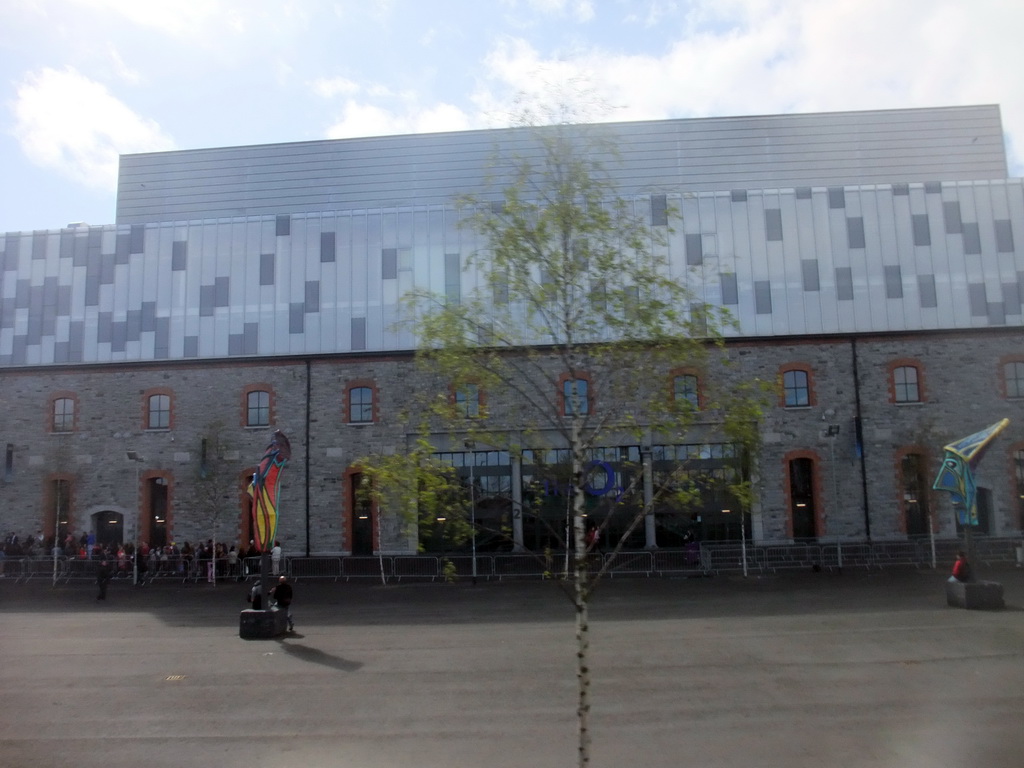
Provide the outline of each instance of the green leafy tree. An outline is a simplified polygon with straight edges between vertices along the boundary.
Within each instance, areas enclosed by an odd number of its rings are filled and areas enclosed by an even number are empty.
[[[532,458],[553,455],[567,487],[564,586],[575,607],[578,692],[578,760],[581,767],[590,761],[588,604],[594,587],[636,527],[651,516],[656,503],[691,503],[699,493],[683,462],[651,492],[643,489],[645,473],[638,462],[617,502],[610,502],[603,525],[624,515],[617,543],[596,572],[586,529],[587,502],[585,494],[592,458],[603,445],[681,443],[696,420],[739,448],[736,454],[748,461],[756,445],[760,389],[758,381],[717,394],[706,387],[698,413],[693,397],[675,388],[673,372],[681,369],[720,372],[728,363],[721,333],[731,320],[724,312],[705,304],[687,290],[687,274],[667,248],[670,226],[652,225],[646,204],[619,196],[601,158],[615,159],[614,138],[596,127],[564,124],[536,128],[530,144],[519,154],[496,153],[488,194],[459,199],[462,228],[478,245],[464,260],[462,286],[441,296],[420,290],[406,297],[410,324],[418,334],[423,398],[415,405],[421,437],[409,452],[391,457],[366,457],[362,463],[374,476],[378,502],[409,521],[465,514],[465,501],[449,492],[455,478],[436,464],[437,445],[484,446]],[[736,472],[725,481],[744,509],[750,508],[749,473]]]

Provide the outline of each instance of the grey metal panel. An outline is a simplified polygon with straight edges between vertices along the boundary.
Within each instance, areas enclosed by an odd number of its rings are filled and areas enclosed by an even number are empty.
[[[144,251],[117,263],[117,241],[130,227],[110,227],[73,239],[58,231],[4,237],[4,251],[19,253],[20,272],[7,271],[0,295],[0,365],[85,361],[92,362],[256,354],[332,353],[350,350],[353,342],[369,350],[405,349],[415,344],[411,334],[391,332],[399,297],[413,285],[427,285],[435,274],[452,290],[469,291],[482,286],[476,271],[462,272],[463,259],[481,243],[457,227],[454,211],[424,208],[290,216],[289,236],[277,236],[277,216],[149,225],[143,233]],[[996,221],[1024,228],[1024,185],[1020,180],[940,184],[932,194],[921,184],[908,184],[906,196],[883,184],[844,188],[843,208],[830,208],[827,187],[814,187],[810,198],[798,197],[795,190],[748,190],[744,202],[733,202],[730,192],[693,194],[682,200],[688,231],[670,239],[668,257],[682,266],[687,234],[700,234],[704,263],[681,273],[699,300],[734,309],[741,335],[773,336],[929,328],[964,328],[1007,323],[1024,326],[1020,303],[1024,257],[999,242]],[[933,233],[931,246],[913,245],[912,216],[925,214],[936,227],[951,209],[952,201],[961,215],[961,234]],[[321,263],[321,235],[324,225],[338,233],[335,249],[346,257],[334,263]],[[262,253],[274,259],[279,279],[272,285],[259,285]],[[849,219],[863,220],[864,248],[849,249]],[[84,266],[74,267],[74,245],[81,241],[97,252]],[[783,239],[769,241],[766,211],[777,210]],[[382,279],[386,249],[391,249],[398,279]],[[965,255],[965,239],[974,223],[980,252]],[[640,197],[629,201],[645,216],[650,198]],[[86,284],[92,281],[96,306],[86,306]],[[175,252],[180,256],[185,243],[186,269],[175,269]]]
[[[820,284],[818,268],[818,261],[813,259],[802,259],[801,264],[803,291],[816,292],[820,290]]]
[[[708,191],[916,181],[1005,178],[1006,165],[998,106],[655,121],[594,126],[590,130],[616,135],[622,163],[603,157],[616,185],[628,195],[681,189]],[[367,207],[450,203],[456,194],[479,193],[496,144],[511,152],[536,152],[536,145],[526,129],[497,130],[379,137],[121,156],[116,222],[133,223],[338,210]]]
[[[783,231],[781,210],[777,208],[766,208],[764,212],[765,216],[766,241],[783,241]]]
[[[964,253],[968,255],[980,255],[982,252],[980,230],[977,222],[967,222],[963,224],[963,243]]]
[[[984,283],[968,283],[968,295],[970,312],[973,317],[987,317],[989,313],[986,289]]]
[[[998,253],[1012,253],[1014,250],[1014,241],[1012,223],[1009,219],[998,219],[994,221],[994,229]]]
[[[847,223],[848,247],[852,249],[861,249],[865,247],[865,241],[864,220],[862,216],[848,216]]]
[[[902,299],[904,295],[903,289],[901,269],[899,265],[889,265],[884,267],[885,293],[887,299]]]
[[[755,308],[758,314],[771,314],[772,310],[771,285],[770,281],[754,281]]]
[[[935,276],[931,274],[926,275],[918,275],[918,289],[920,300],[920,306],[923,308],[933,308],[937,307],[937,301],[935,283]]]

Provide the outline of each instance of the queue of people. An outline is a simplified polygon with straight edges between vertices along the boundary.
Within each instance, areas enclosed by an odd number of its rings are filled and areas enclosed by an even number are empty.
[[[216,578],[242,580],[256,571],[251,559],[260,556],[254,543],[250,541],[250,547],[230,545],[210,539],[196,544],[187,541],[180,545],[173,541],[161,546],[152,546],[147,542],[140,543],[136,558],[136,546],[131,542],[96,541],[95,533],[67,534],[56,543],[53,536],[44,539],[41,533],[22,536],[10,531],[0,543],[0,579],[8,576],[17,577],[20,573],[20,562],[25,560],[56,559],[68,564],[90,561],[96,564],[106,561],[112,579],[137,575],[141,584],[154,577],[176,577],[198,579]],[[280,543],[276,541],[273,553],[274,576],[281,574],[283,561]],[[74,568],[92,568],[83,564]]]

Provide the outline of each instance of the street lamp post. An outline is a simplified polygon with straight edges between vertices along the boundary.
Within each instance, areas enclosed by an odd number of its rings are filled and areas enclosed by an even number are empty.
[[[133,463],[135,467],[135,476],[136,510],[133,523],[133,545],[134,549],[133,556],[133,585],[138,585],[138,559],[140,555],[139,535],[141,512],[141,501],[139,497],[140,471],[140,465],[146,460],[135,451],[126,451],[126,458]]]
[[[833,504],[836,506],[838,515],[839,496],[837,476],[835,460],[835,443],[840,432],[840,424],[829,424],[826,433],[829,439],[830,451],[830,462],[833,490]],[[842,558],[841,539],[837,536],[837,567],[841,570],[843,565]]]
[[[477,585],[477,560],[476,537],[475,510],[475,479],[474,468],[475,464],[474,441],[470,440],[466,440],[464,444],[469,451],[470,473],[470,497],[471,531],[472,569],[472,581],[473,585]]]

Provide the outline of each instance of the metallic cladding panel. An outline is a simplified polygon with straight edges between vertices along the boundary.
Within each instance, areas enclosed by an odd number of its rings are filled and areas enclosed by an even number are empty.
[[[628,195],[683,189],[713,191],[823,186],[941,180],[1005,179],[1007,172],[999,110],[997,105],[947,108],[653,121],[586,126],[585,130],[614,138],[622,160],[603,158],[619,190]],[[287,214],[451,203],[457,195],[484,192],[482,184],[497,144],[510,153],[537,151],[528,129],[493,130],[349,139],[127,155],[121,157],[116,220],[119,224],[272,215],[279,236],[290,226]],[[134,231],[131,252],[139,252]]]
[[[146,225],[98,228],[96,234],[61,231],[8,235],[2,239],[4,271],[0,272],[0,366],[62,363],[410,349],[416,343],[410,331],[394,332],[401,296],[414,286],[427,286],[455,301],[484,286],[476,272],[462,270],[468,255],[480,245],[475,237],[457,227],[455,210],[429,207],[288,216],[288,234],[281,234],[277,216]],[[739,336],[776,336],[1011,325],[1023,327],[1024,254],[1014,250],[1024,230],[1024,183],[1019,180],[927,184],[847,186],[841,198],[826,186],[812,187],[809,197],[794,190],[748,190],[740,200],[729,191],[693,193],[671,199],[685,216],[668,242],[665,256],[701,301],[726,306],[739,321]],[[145,249],[118,264],[117,248],[134,229]],[[324,231],[334,233],[336,262],[322,262]],[[76,247],[80,242],[95,252],[75,267]],[[650,195],[634,198],[635,210],[649,216]],[[946,232],[957,211],[960,231]],[[929,245],[920,244],[922,223]]]

